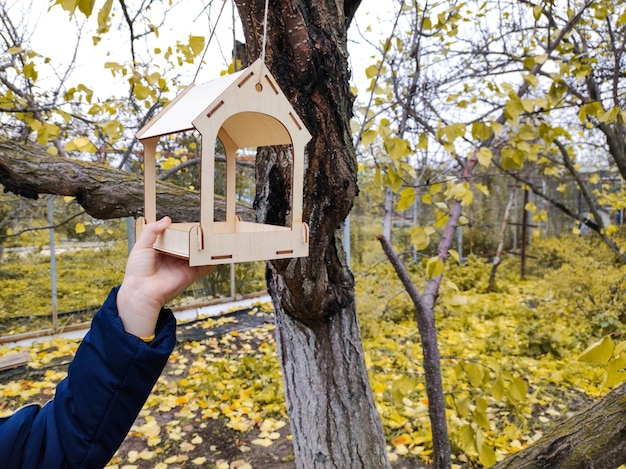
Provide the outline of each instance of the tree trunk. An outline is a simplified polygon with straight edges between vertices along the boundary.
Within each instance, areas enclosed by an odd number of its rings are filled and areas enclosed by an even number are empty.
[[[277,342],[278,353],[281,359],[286,400],[289,414],[297,468],[370,468],[375,469],[388,467],[381,425],[372,400],[360,342],[360,335],[353,302],[327,320],[317,321],[309,326],[292,317],[281,308],[276,310]]]
[[[347,56],[347,28],[360,0],[337,2],[325,0],[273,0],[269,4],[266,64],[313,136],[307,148],[307,167],[304,177],[304,196],[303,219],[310,226],[310,254],[308,258],[268,262],[267,285],[276,310],[278,352],[282,368],[297,468],[389,468],[381,423],[373,401],[357,320],[354,293],[354,279],[348,267],[338,231],[351,208],[358,189],[356,184],[357,162],[349,128],[353,98],[350,92]],[[255,205],[259,222],[282,224],[289,210],[289,153],[280,148],[272,151],[260,151],[257,157],[257,194]],[[236,0],[251,60],[259,56],[263,37],[264,0]]]
[[[425,302],[400,259],[394,250],[390,241],[383,236],[379,236],[379,240],[386,255],[393,266],[398,276],[415,306],[415,316],[422,345],[423,357],[423,363],[430,421],[433,444],[433,466],[437,469],[446,469],[451,467],[451,450],[447,427],[446,410],[441,372],[441,361],[438,346],[438,340],[434,310],[434,303],[430,306]]]
[[[626,461],[626,384],[622,384],[602,399],[580,413],[555,426],[543,437],[532,445],[502,461],[495,468],[504,469],[615,469]]]

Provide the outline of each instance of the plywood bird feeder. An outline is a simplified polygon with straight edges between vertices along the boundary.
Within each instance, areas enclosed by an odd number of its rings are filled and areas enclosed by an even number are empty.
[[[201,158],[200,221],[191,223],[174,223],[155,241],[154,248],[165,253],[188,259],[191,266],[220,264],[308,256],[308,227],[302,220],[304,149],[311,136],[264,63],[259,59],[246,69],[203,84],[189,86],[144,127],[136,135],[144,146],[144,172],[145,195],[144,218],[137,221],[137,232],[141,231],[143,224],[156,220],[156,156],[159,139],[164,136],[196,129],[201,137]],[[291,187],[291,218],[288,227],[242,221],[235,212],[236,186],[236,154],[238,150],[273,145],[291,145],[293,153]],[[226,221],[214,221],[215,144],[218,139],[222,142],[226,158]]]

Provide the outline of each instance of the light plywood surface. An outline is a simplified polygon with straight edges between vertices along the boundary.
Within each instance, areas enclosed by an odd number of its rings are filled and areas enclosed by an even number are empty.
[[[266,66],[259,59],[248,68],[202,85],[193,85],[185,90],[136,134],[144,145],[145,189],[145,219],[138,224],[154,221],[156,216],[156,187],[155,168],[158,139],[162,136],[195,128],[201,134],[202,146],[200,219],[195,223],[174,224],[155,242],[155,248],[172,255],[189,259],[190,265],[201,265],[308,256],[308,227],[302,221],[302,202],[305,147],[311,136]],[[292,150],[291,217],[286,227],[239,221],[235,212],[236,180],[236,157],[239,150],[273,145],[290,145]],[[215,142],[219,139],[222,143],[226,154],[226,222],[213,221],[214,203]]]

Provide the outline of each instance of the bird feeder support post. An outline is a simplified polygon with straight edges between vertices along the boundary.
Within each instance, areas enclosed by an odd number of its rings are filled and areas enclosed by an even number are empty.
[[[155,222],[156,220],[156,148],[160,137],[154,137],[143,140],[144,150],[144,217],[146,223]]]

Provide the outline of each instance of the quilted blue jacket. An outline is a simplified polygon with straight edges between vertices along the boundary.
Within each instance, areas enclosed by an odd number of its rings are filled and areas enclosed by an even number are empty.
[[[162,371],[175,344],[175,319],[171,311],[162,309],[157,325],[155,339],[149,343],[125,332],[116,307],[117,288],[114,288],[94,318],[90,330],[82,341],[68,370],[68,375],[57,387],[54,399],[43,406],[29,404],[8,417],[0,419],[0,467],[10,469],[104,468],[125,437]]]

